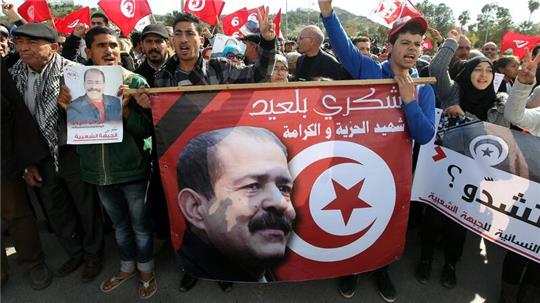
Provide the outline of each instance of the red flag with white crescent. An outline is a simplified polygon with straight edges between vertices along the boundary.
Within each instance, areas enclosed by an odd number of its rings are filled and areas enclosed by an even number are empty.
[[[202,21],[210,25],[215,26],[222,11],[225,4],[225,2],[221,0],[187,0],[185,4],[184,11],[192,14],[198,17]]]
[[[513,49],[513,55],[517,56],[520,60],[525,54],[525,49],[528,48],[530,52],[540,41],[540,36],[535,36],[527,35],[510,31],[507,31],[503,36],[501,42],[501,50],[500,48],[501,53],[508,49]]]
[[[381,0],[378,5],[371,13],[368,17],[372,20],[384,26],[391,27],[393,23],[397,20],[402,18],[406,16],[414,17],[422,15],[414,6],[409,0]]]
[[[55,26],[58,32],[66,34],[70,34],[74,31],[75,27],[79,24],[85,24],[91,27],[90,14],[90,7],[84,7],[80,9],[69,14],[62,18],[54,18]]]
[[[242,9],[236,11],[232,13],[227,16],[222,18],[222,22],[223,30],[225,35],[231,36],[236,32],[247,22],[248,12],[246,8],[242,8]]]
[[[27,0],[19,6],[17,10],[21,17],[25,19],[27,22],[32,23],[37,22],[41,22],[53,19],[48,5],[46,0]]]
[[[147,0],[100,0],[98,4],[109,18],[113,22],[118,26],[123,34],[127,36],[142,18],[148,15],[153,14]]]

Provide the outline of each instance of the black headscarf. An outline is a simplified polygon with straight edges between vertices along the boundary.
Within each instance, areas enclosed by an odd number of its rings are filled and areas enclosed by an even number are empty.
[[[483,56],[478,56],[467,61],[457,75],[455,79],[456,83],[458,83],[460,88],[460,105],[464,111],[470,112],[483,121],[486,121],[488,111],[493,105],[496,100],[496,94],[493,85],[493,79],[487,88],[483,90],[479,90],[475,88],[471,81],[471,75],[477,65],[483,62],[488,62],[493,67],[491,60]]]

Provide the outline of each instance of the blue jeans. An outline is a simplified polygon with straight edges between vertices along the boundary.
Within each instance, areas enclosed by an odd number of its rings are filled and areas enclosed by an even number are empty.
[[[135,269],[135,260],[137,263],[137,268],[143,272],[152,272],[154,268],[153,255],[153,236],[151,218],[148,205],[146,202],[146,197],[148,182],[144,181],[101,186],[97,186],[98,193],[101,201],[106,211],[112,220],[121,263],[121,271],[128,272],[133,272]]]

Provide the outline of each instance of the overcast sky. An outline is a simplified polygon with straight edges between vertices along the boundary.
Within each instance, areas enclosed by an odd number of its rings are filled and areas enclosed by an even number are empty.
[[[474,22],[481,9],[485,4],[492,3],[496,3],[501,6],[509,8],[514,22],[519,23],[523,21],[527,21],[529,17],[529,11],[527,5],[528,0],[495,0],[454,0],[450,1],[430,0],[431,3],[444,3],[452,8],[456,19],[459,14],[466,8],[470,12],[471,22]],[[316,0],[274,0],[270,1],[266,0],[252,0],[248,1],[242,0],[225,0],[226,3],[223,14],[227,14],[243,7],[249,2],[250,8],[270,3],[270,9],[271,13],[276,13],[281,6],[282,11],[289,10],[293,10],[300,7],[307,8],[318,9],[318,5]],[[345,9],[357,15],[367,16],[370,12],[377,4],[379,0],[363,0],[360,6],[358,1],[348,0],[333,0],[334,6]],[[179,10],[181,4],[181,0],[147,0],[155,14],[163,14],[175,10]],[[75,4],[86,5],[93,7],[97,7],[97,0],[87,1],[75,0]],[[540,12],[538,9],[532,16],[532,20],[536,22],[540,22]],[[24,0],[5,0],[13,3],[18,7]],[[419,0],[412,0],[413,5],[421,1]]]

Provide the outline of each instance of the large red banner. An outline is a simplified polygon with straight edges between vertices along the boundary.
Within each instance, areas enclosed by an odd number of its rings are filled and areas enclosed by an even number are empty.
[[[412,150],[396,84],[335,85],[319,86],[267,88],[256,86],[244,89],[159,93],[152,98],[152,106],[162,178],[167,197],[173,243],[176,251],[185,258],[184,269],[204,278],[243,281],[286,281],[319,279],[369,271],[389,264],[400,257],[404,247],[411,184]],[[280,144],[268,139],[268,131],[286,147],[286,157],[275,148]],[[207,192],[200,183],[205,177],[209,183]],[[207,149],[197,149],[198,144],[207,144]],[[234,180],[227,186],[228,178]],[[210,256],[213,261],[203,259]]]

